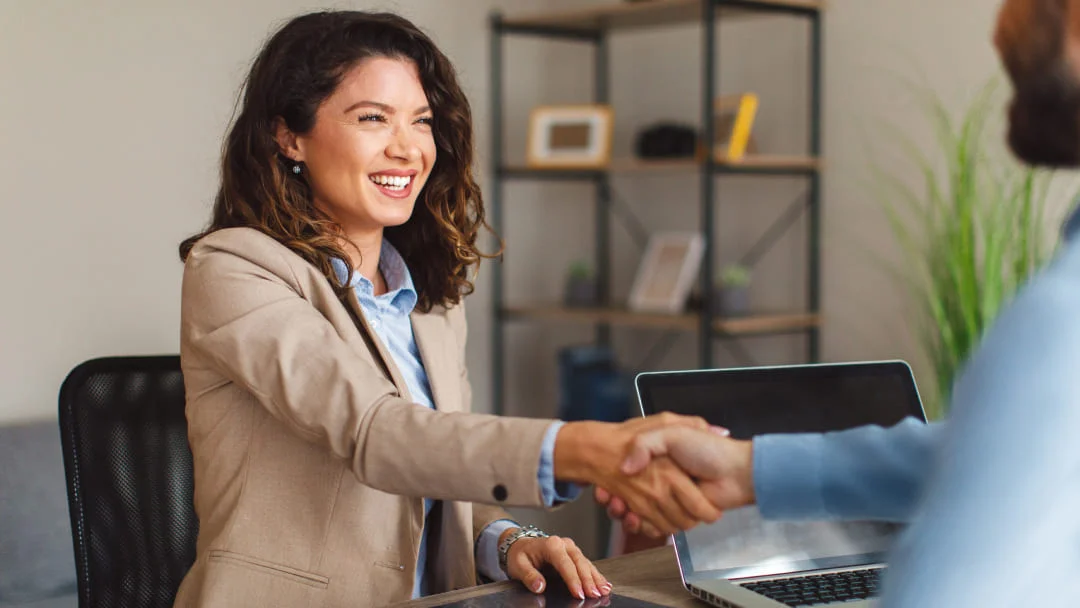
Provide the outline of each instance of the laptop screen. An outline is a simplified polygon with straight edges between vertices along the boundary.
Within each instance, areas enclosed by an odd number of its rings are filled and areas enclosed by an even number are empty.
[[[767,433],[826,432],[870,424],[890,427],[909,415],[926,420],[910,367],[902,361],[878,362],[789,366],[641,374],[635,379],[642,411],[647,415],[664,411],[701,416],[712,424],[727,427],[735,438],[744,439]],[[701,525],[674,538],[684,578],[741,578],[865,564],[880,560],[900,526],[881,522],[784,522],[763,520],[755,506],[729,511],[715,524]]]

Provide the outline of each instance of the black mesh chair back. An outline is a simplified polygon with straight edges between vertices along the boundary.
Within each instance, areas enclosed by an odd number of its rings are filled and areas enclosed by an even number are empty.
[[[180,582],[193,562],[198,524],[193,507],[193,470],[184,409],[184,390],[178,355],[146,357],[113,357],[90,360],[76,367],[66,378],[60,390],[59,416],[81,608],[129,607],[150,608],[171,606]]]

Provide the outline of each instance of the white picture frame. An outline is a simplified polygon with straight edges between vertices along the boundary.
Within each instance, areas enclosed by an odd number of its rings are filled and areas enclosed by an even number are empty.
[[[683,311],[693,285],[699,273],[704,251],[704,243],[700,234],[692,232],[663,232],[651,236],[631,289],[628,304],[631,311],[676,314]]]
[[[613,125],[613,112],[610,106],[602,104],[542,106],[533,109],[530,114],[526,160],[527,165],[532,168],[569,169],[594,169],[606,167],[610,163],[611,144]]]

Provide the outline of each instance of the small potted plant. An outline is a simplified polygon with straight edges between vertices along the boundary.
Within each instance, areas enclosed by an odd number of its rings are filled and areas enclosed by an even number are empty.
[[[741,264],[733,263],[723,267],[718,275],[715,287],[713,301],[714,314],[722,316],[732,317],[748,314],[749,310],[749,286],[752,274],[749,268]]]
[[[586,262],[579,260],[573,263],[569,268],[567,276],[564,297],[564,304],[568,307],[592,307],[597,305],[597,284],[594,276]]]

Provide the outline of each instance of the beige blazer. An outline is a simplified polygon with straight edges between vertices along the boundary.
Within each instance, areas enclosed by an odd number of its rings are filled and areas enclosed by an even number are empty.
[[[181,584],[175,605],[218,607],[256,606],[321,607],[383,605],[411,597],[423,522],[423,496],[441,500],[430,519],[428,558],[433,593],[475,585],[474,542],[482,527],[505,515],[499,508],[472,503],[542,506],[537,474],[542,439],[550,421],[468,414],[471,397],[465,362],[466,319],[462,306],[411,315],[415,336],[431,385],[435,410],[410,402],[404,381],[386,349],[365,322],[354,293],[345,305],[337,298],[323,274],[276,241],[250,228],[220,230],[199,241],[186,262],[182,287],[181,360],[187,397],[186,408],[195,474],[195,507],[200,523],[195,563]]]

